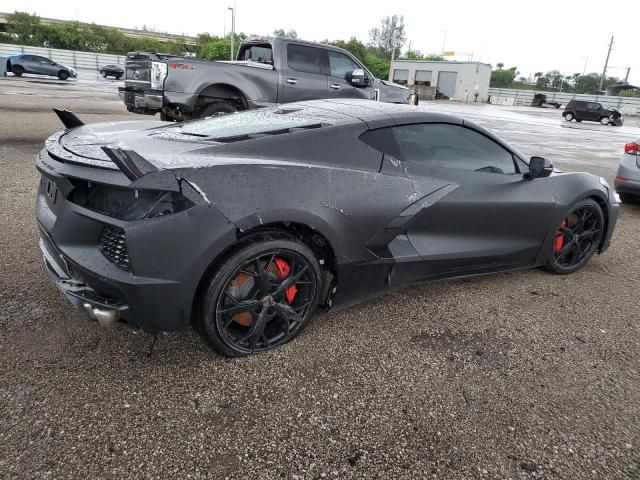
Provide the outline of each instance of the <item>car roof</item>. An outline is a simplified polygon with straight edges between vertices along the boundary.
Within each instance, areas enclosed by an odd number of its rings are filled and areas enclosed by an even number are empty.
[[[295,105],[318,109],[325,110],[344,117],[350,117],[354,120],[359,120],[367,124],[369,129],[405,124],[425,122],[440,122],[462,124],[462,119],[449,115],[431,111],[424,107],[419,107],[407,104],[396,104],[360,99],[327,99],[325,100],[304,101],[286,105],[290,108]]]

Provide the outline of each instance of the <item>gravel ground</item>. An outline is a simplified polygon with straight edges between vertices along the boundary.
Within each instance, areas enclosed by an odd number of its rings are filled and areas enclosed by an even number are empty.
[[[611,249],[574,275],[561,277],[534,270],[415,287],[341,311],[319,316],[298,339],[272,353],[230,361],[209,351],[194,333],[162,335],[149,356],[151,337],[122,330],[105,330],[83,320],[47,280],[38,249],[33,206],[38,179],[33,158],[47,136],[62,128],[48,108],[67,105],[88,122],[140,118],[124,112],[111,87],[57,86],[8,79],[0,85],[0,266],[0,477],[5,478],[415,478],[468,479],[491,478],[640,479],[640,337],[638,306],[640,206],[623,206]],[[599,151],[581,164],[578,154],[561,163],[566,169],[583,169],[613,177],[622,146],[617,136],[608,143],[601,133],[567,134],[547,112],[508,110],[507,117],[521,115],[517,130],[489,117],[478,106],[460,112],[496,128],[517,146],[532,155],[538,133],[546,155],[562,158],[567,151],[583,151],[597,137]]]

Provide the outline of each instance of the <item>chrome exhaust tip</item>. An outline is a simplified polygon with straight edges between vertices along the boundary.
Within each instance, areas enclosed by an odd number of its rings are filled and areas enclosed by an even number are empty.
[[[120,316],[118,310],[112,310],[102,309],[94,306],[87,302],[84,302],[83,306],[91,318],[97,321],[101,326],[106,327],[111,327],[115,325],[118,321]]]

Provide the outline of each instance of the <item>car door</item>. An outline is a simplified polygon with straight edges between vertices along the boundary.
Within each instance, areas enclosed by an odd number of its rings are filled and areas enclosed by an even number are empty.
[[[33,68],[37,68],[38,64],[36,62],[36,57],[32,55],[24,55],[20,58],[20,62],[19,64],[24,68],[24,72],[27,73],[36,73]]]
[[[56,75],[58,70],[54,68],[56,64],[49,59],[45,57],[39,56],[34,56],[34,70],[37,70],[36,74],[37,73],[45,75]]]
[[[373,79],[368,73],[366,69],[349,56],[341,52],[331,50],[327,50],[328,62],[329,67],[328,74],[328,92],[329,98],[362,98],[369,99],[373,98]],[[351,82],[352,72],[357,69],[362,69],[368,77],[368,82],[363,87],[354,87]]]
[[[601,112],[602,108],[600,104],[595,102],[588,102],[587,105],[587,119],[590,120],[595,121],[599,121],[601,114]]]
[[[461,125],[442,123],[408,125],[394,127],[394,133],[403,157],[403,170],[415,184],[417,198],[423,192],[432,192],[425,197],[416,199],[415,214],[407,229],[409,240],[426,264],[425,276],[447,273],[470,272],[533,265],[548,231],[549,223],[556,203],[550,184],[543,178],[525,180],[523,173],[527,168],[526,164],[505,147],[480,131]],[[433,192],[433,184],[447,185]]]
[[[326,61],[325,52],[320,48],[289,42],[286,46],[287,57],[286,66],[279,71],[279,80],[278,103],[287,103],[305,100],[320,99],[327,98],[327,77],[324,73]]]

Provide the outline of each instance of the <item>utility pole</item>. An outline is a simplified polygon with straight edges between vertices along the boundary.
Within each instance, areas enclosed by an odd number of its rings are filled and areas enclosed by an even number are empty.
[[[612,35],[604,67],[599,86],[599,90],[602,90],[603,86],[610,56],[610,55],[614,41],[614,36]]]
[[[231,10],[232,17],[231,36],[231,40],[230,47],[231,45],[230,60],[233,61],[234,59],[234,48],[235,26],[235,8],[233,7],[228,7],[228,10]]]
[[[626,84],[628,84],[628,80],[630,72],[630,67],[626,67],[628,68],[625,70],[627,70],[624,82]]]

